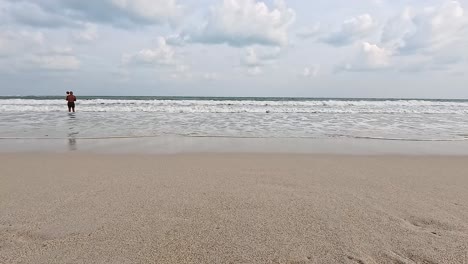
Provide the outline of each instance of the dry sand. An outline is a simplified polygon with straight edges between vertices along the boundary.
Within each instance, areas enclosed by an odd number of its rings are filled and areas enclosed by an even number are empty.
[[[467,263],[468,231],[468,157],[342,156],[322,155],[239,154],[134,155],[56,154],[0,154],[0,263]]]

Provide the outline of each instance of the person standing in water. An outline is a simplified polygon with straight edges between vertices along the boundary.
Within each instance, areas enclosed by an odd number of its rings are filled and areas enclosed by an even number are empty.
[[[75,97],[72,91],[68,92],[67,90],[67,94],[66,99],[68,103],[68,108],[69,112],[75,112],[75,107],[76,95]]]

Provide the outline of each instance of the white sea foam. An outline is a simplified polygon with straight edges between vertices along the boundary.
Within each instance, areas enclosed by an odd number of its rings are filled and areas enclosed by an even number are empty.
[[[379,101],[368,101],[364,100],[348,101],[335,100],[311,101],[250,101],[244,100],[240,101],[194,100],[120,100],[94,99],[92,100],[83,100],[77,102],[77,108],[81,112],[151,112],[184,113],[303,113],[370,113],[393,114],[404,113],[427,114],[468,114],[468,102],[454,101],[397,100]],[[64,100],[7,99],[0,99],[0,112],[54,112],[63,111],[66,105]]]
[[[176,135],[203,137],[312,138],[328,138],[343,137],[394,140],[468,140],[468,101],[387,100],[269,100],[127,100],[101,99],[79,100],[77,104],[77,114],[67,116],[66,100],[42,100],[24,99],[0,99],[0,138],[74,138],[78,139],[97,138],[107,138]]]

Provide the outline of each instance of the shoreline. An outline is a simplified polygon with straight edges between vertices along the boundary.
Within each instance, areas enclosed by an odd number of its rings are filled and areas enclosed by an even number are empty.
[[[468,141],[410,141],[394,140],[338,138],[328,139],[302,138],[244,138],[210,137],[162,136],[156,137],[136,137],[132,138],[124,137],[104,139],[86,139],[73,137],[56,139],[0,139],[0,153],[62,153],[73,152],[84,153],[151,154],[213,153],[254,153],[315,154],[356,155],[399,155],[444,156],[468,156]]]
[[[468,179],[466,175],[467,156],[362,156],[310,154],[200,153],[168,154],[95,154],[74,152],[70,153],[24,153],[0,154],[0,263],[94,263],[378,263],[465,263],[468,246]]]

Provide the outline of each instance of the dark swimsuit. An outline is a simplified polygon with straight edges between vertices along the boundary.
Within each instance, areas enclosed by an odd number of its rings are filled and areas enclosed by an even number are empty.
[[[68,107],[72,108],[75,107],[75,103],[73,102],[76,101],[76,97],[75,97],[72,95],[68,95],[66,99],[68,102]],[[74,100],[74,101],[70,101],[70,99]],[[74,97],[71,97],[72,96]]]

